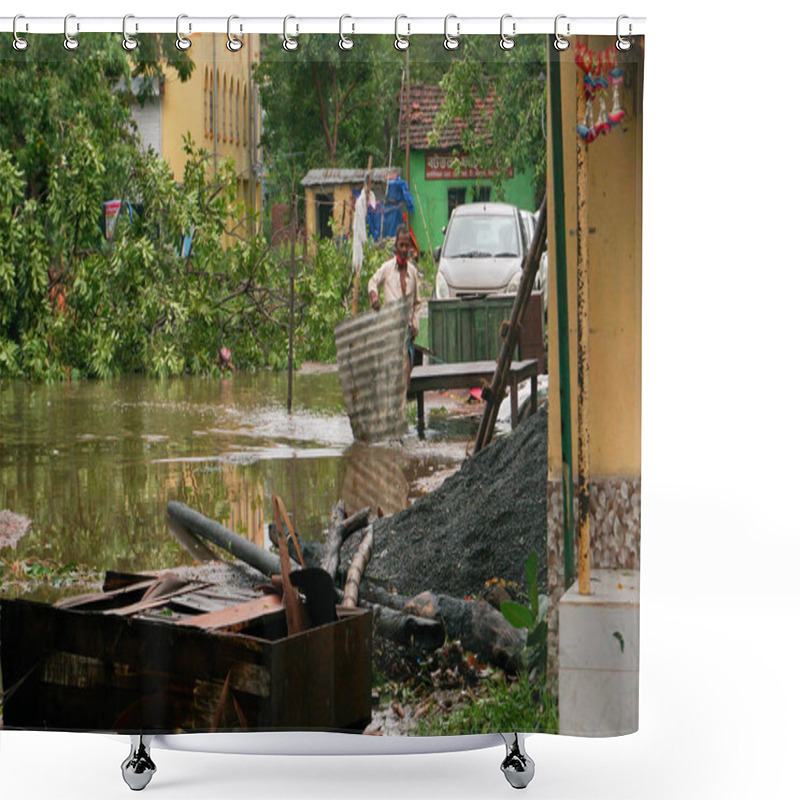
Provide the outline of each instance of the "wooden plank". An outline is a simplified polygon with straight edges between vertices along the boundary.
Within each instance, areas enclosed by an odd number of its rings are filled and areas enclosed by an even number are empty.
[[[471,388],[480,385],[481,380],[491,380],[497,364],[493,361],[479,361],[418,366],[412,369],[409,393],[414,394],[420,391],[455,388]],[[529,360],[512,362],[509,371],[509,376],[519,382],[538,373],[538,362],[534,359]]]
[[[454,388],[472,388],[478,386],[483,382],[489,383],[494,375],[496,363],[492,361],[480,361],[419,366],[412,369],[408,396],[417,399],[417,428],[419,437],[424,439],[424,391]],[[516,385],[530,377],[531,381],[532,396],[535,397],[539,362],[535,359],[511,362],[508,373],[508,384],[512,389],[512,426],[516,425],[517,409]]]
[[[249,601],[214,611],[193,616],[188,616],[178,620],[175,624],[181,626],[191,626],[208,630],[220,629],[224,628],[231,631],[242,628],[246,624],[269,614],[278,614],[283,613],[282,602],[276,595],[266,595]]]

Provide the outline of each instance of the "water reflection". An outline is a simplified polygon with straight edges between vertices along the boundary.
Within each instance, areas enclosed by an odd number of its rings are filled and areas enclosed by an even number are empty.
[[[395,449],[356,443],[345,453],[345,465],[341,492],[348,515],[368,506],[375,510],[380,507],[385,514],[392,514],[407,507],[409,503],[409,485],[404,475]]]
[[[271,520],[270,494],[281,495],[302,537],[318,540],[327,527],[331,507],[342,497],[350,509],[380,505],[388,514],[407,505],[415,477],[460,459],[461,447],[450,448],[441,440],[419,444],[411,427],[405,448],[354,445],[335,372],[297,374],[294,392],[294,414],[285,413],[286,376],[267,372],[224,379],[184,378],[161,382],[134,376],[112,381],[45,386],[16,382],[0,385],[0,506],[33,519],[32,529],[12,553],[0,551],[1,559],[45,559],[62,564],[73,562],[98,569],[143,570],[189,563],[194,559],[166,529],[166,504],[177,499],[263,545],[265,524]]]

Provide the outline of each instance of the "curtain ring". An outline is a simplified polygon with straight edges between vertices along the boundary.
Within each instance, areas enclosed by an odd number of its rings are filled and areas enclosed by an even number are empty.
[[[68,33],[68,24],[70,19],[74,19],[77,15],[73,14],[66,14],[64,21],[64,39],[63,46],[69,51],[76,51],[79,45],[79,41]],[[75,29],[79,31],[79,24]]]
[[[19,14],[14,16],[12,26],[13,40],[12,44],[15,50],[20,51],[26,50],[29,44],[28,40],[19,36],[17,32],[17,24],[19,19],[25,19],[24,15]],[[27,22],[25,25],[26,32],[28,28]]]
[[[407,33],[405,36],[401,36],[399,32],[399,23],[401,19],[408,19],[407,15],[398,15],[395,20],[395,39],[394,46],[399,51],[403,51],[409,48],[410,44],[409,35],[410,37],[410,24],[407,24]]]
[[[352,49],[354,45],[353,39],[344,35],[343,30],[343,24],[345,20],[353,18],[349,15],[341,15],[339,23],[339,32],[340,36],[339,45],[340,49],[344,51],[348,51]],[[355,28],[353,23],[352,28],[352,32],[354,32]]]
[[[444,26],[444,37],[443,45],[447,51],[451,51],[457,49],[459,45],[459,41],[457,37],[460,30],[460,23],[456,21],[456,36],[450,35],[448,31],[448,24],[450,19],[457,19],[456,14],[449,14],[445,17]]]
[[[564,14],[560,14],[555,17],[554,28],[554,45],[555,49],[561,51],[566,50],[569,46],[569,41],[560,34],[558,28],[559,24],[559,20],[568,18]],[[566,35],[570,36],[570,23],[566,22]]]
[[[500,40],[499,44],[502,50],[508,51],[516,45],[513,37],[516,33],[516,23],[512,21],[512,37],[506,35],[504,31],[504,24],[506,19],[512,19],[512,14],[504,14],[500,20]]]
[[[621,26],[622,20],[628,20],[629,18],[625,15],[620,15],[617,19],[616,31],[617,37],[616,48],[620,51],[626,51],[630,49],[632,45],[630,38],[628,38],[632,32],[632,26],[630,22],[628,22],[628,33],[626,37],[621,34]]]
[[[188,14],[179,14],[176,20],[176,37],[175,47],[180,51],[186,51],[191,48],[192,44],[190,39],[182,34],[180,28],[181,20],[188,18]],[[188,27],[191,33],[191,23]]]
[[[234,19],[239,19],[239,17],[235,15],[228,16],[227,27],[227,41],[226,46],[229,51],[233,53],[240,51],[243,48],[244,44],[241,38],[233,36],[231,30],[231,24]],[[240,30],[241,32],[241,25]]]
[[[296,38],[289,36],[287,27],[289,20],[295,20],[296,17],[289,15],[284,18],[283,31],[284,40],[283,42],[283,46],[286,51],[295,51],[299,46]],[[299,25],[295,28],[299,33]]]
[[[127,52],[131,52],[137,48],[138,44],[137,39],[128,35],[127,30],[127,20],[136,18],[131,13],[124,16],[122,24],[122,47]],[[138,23],[135,28],[138,30]]]

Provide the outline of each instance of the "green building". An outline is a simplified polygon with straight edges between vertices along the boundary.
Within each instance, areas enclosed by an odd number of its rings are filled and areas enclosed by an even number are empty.
[[[499,196],[493,184],[494,172],[487,170],[467,169],[455,170],[463,128],[468,125],[481,129],[486,113],[490,114],[494,103],[494,97],[477,98],[472,120],[456,120],[440,133],[436,147],[430,147],[429,140],[443,97],[443,90],[437,85],[412,84],[409,97],[401,97],[400,146],[402,152],[406,152],[406,142],[410,142],[409,175],[409,187],[415,202],[415,212],[408,217],[419,249],[424,252],[431,251],[443,243],[443,230],[454,207],[464,203],[487,201],[503,201],[534,212],[536,193],[529,174],[521,170],[511,170],[503,182],[503,197]]]

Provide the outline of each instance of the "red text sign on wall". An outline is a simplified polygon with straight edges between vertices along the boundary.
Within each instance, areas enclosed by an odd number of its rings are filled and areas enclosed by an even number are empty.
[[[494,177],[497,171],[493,169],[482,169],[462,166],[460,170],[456,170],[455,165],[460,157],[450,154],[425,154],[425,174],[426,180],[442,180],[488,178]],[[513,178],[513,168],[508,168],[507,178]]]

